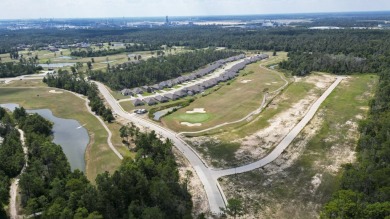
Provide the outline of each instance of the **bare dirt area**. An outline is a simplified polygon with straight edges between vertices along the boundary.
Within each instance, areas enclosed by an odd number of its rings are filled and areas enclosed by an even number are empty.
[[[341,147],[338,151],[343,153],[335,153],[330,150],[326,157],[332,157],[331,161],[325,158],[321,160],[314,161],[312,166],[308,167],[305,163],[305,157],[316,153],[310,150],[306,151],[309,141],[317,134],[323,123],[323,112],[320,112],[301,133],[291,146],[290,145],[282,155],[273,162],[256,171],[239,175],[238,179],[231,176],[224,179],[222,184],[225,189],[227,197],[238,197],[247,201],[252,208],[247,209],[247,218],[318,218],[322,203],[330,197],[332,188],[332,184],[337,177],[338,171],[342,164],[350,162],[350,157],[354,158],[354,153],[348,148]],[[322,185],[322,180],[327,180],[326,184]],[[334,179],[329,180],[330,177]]]
[[[345,79],[334,92],[323,104],[320,109],[310,122],[290,145],[275,161],[257,170],[235,176],[224,177],[220,182],[228,199],[234,197],[242,200],[246,211],[246,218],[318,218],[322,207],[330,198],[339,185],[340,171],[343,164],[354,162],[355,158],[355,149],[359,137],[358,122],[366,116],[368,102],[374,91],[375,80],[368,75],[361,78],[356,77]]]
[[[289,131],[301,120],[311,106],[328,87],[332,84],[335,79],[334,76],[323,74],[319,74],[300,79],[306,83],[310,83],[315,85],[314,89],[312,89],[306,94],[304,98],[293,104],[291,108],[279,113],[267,121],[269,126],[253,134],[242,139],[239,139],[235,141],[241,144],[240,148],[236,153],[236,159],[241,160],[245,163],[259,159],[269,153],[272,148],[286,136]],[[282,94],[281,96],[277,97],[270,103],[268,107],[273,108],[277,108],[280,103],[286,101],[286,96]]]
[[[188,178],[189,179],[188,184],[188,190],[190,193],[192,197],[193,207],[193,216],[195,217],[201,213],[203,213],[207,214],[210,210],[209,208],[207,196],[202,183],[197,175],[195,171],[182,154],[175,148],[173,148],[174,153],[176,158],[176,162],[178,163],[180,178],[181,178],[181,182],[184,182],[188,176]],[[188,175],[189,173],[191,173],[190,174],[189,178]]]

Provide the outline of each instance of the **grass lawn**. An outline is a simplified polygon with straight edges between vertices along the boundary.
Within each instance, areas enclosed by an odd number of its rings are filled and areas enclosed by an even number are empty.
[[[85,128],[87,129],[90,136],[90,143],[86,153],[86,175],[93,183],[97,174],[107,171],[112,172],[117,169],[120,164],[120,160],[107,145],[107,133],[96,118],[88,112],[85,106],[85,101],[67,92],[60,94],[54,94],[47,92],[53,88],[37,88],[33,89],[25,88],[0,88],[0,103],[16,103],[28,109],[50,109],[56,117],[74,119],[78,121],[82,124],[86,124]]]
[[[300,156],[288,167],[281,171],[275,171],[280,164],[271,163],[273,173],[267,172],[267,167],[254,171],[224,178],[222,185],[227,193],[227,198],[238,197],[247,201],[248,206],[254,206],[251,210],[256,218],[317,218],[323,204],[327,202],[338,187],[341,171],[334,168],[348,162],[348,156],[354,151],[358,141],[358,123],[367,113],[369,102],[375,90],[377,79],[375,75],[366,74],[353,76],[341,82],[327,99],[323,103],[307,129],[309,133],[310,127],[315,127],[315,133],[309,139],[306,134],[300,133],[287,149],[288,153],[282,153],[285,160],[277,159],[283,164],[289,159],[289,154],[294,153],[295,148],[303,146]],[[313,176],[320,176],[320,185],[313,191]],[[319,123],[313,121],[322,121]]]
[[[218,132],[224,131],[224,133],[219,134],[218,138],[224,141],[229,141],[241,138],[250,135],[263,128],[269,126],[268,120],[272,118],[279,113],[284,111],[288,109],[303,98],[313,89],[316,87],[312,84],[304,82],[296,82],[291,84],[285,89],[281,95],[281,97],[284,101],[279,102],[277,107],[273,108],[269,107],[262,111],[259,117],[248,123],[242,124],[238,127],[233,125],[224,127],[222,130],[211,131],[207,134],[212,134]]]
[[[41,79],[32,80],[22,80],[12,81],[11,83],[7,84],[0,84],[0,87],[47,87],[47,85],[41,81],[43,80]]]
[[[196,131],[204,129],[227,122],[239,120],[258,108],[261,104],[263,99],[263,91],[266,87],[271,91],[275,90],[285,84],[278,74],[276,74],[266,69],[260,68],[259,64],[265,65],[269,62],[273,62],[273,56],[269,60],[261,61],[247,66],[236,79],[231,81],[216,91],[206,96],[197,99],[187,107],[183,108],[172,114],[167,116],[162,119],[163,124],[169,128],[179,132],[186,131]],[[181,125],[177,115],[182,114],[195,108],[204,108],[206,112],[214,116],[198,127],[189,127]],[[252,72],[249,75],[248,72]]]
[[[181,122],[198,123],[202,123],[207,121],[212,118],[212,117],[213,116],[208,113],[194,113],[190,114],[186,113],[182,113],[180,114],[175,114],[175,119],[176,119]]]

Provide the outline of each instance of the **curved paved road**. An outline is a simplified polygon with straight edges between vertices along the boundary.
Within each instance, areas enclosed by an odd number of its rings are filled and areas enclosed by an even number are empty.
[[[309,122],[313,117],[323,101],[328,97],[331,93],[344,78],[345,77],[337,77],[336,81],[329,87],[315,103],[311,106],[309,110],[299,123],[291,130],[275,148],[272,152],[260,160],[256,161],[256,162],[235,168],[228,169],[216,171],[212,171],[214,177],[218,178],[224,176],[240,173],[246,172],[262,167],[276,159],[289,145],[295,138],[300,132]]]
[[[219,207],[225,207],[226,199],[223,192],[218,183],[217,179],[220,177],[250,171],[266,165],[276,159],[295,138],[306,125],[311,120],[322,103],[345,77],[337,77],[337,79],[310,108],[306,115],[304,117],[286,136],[275,148],[270,154],[260,160],[250,164],[235,168],[220,170],[214,170],[208,167],[198,154],[174,132],[142,118],[133,113],[132,114],[125,112],[103,84],[96,82],[100,91],[111,107],[113,112],[118,115],[134,123],[152,130],[166,138],[169,138],[174,144],[184,155],[189,161],[194,168],[204,186],[209,202],[210,209],[212,213],[218,214],[221,212]],[[13,80],[18,80],[17,78]]]
[[[222,123],[212,127],[205,129],[197,131],[189,132],[181,132],[177,134],[197,134],[208,131],[223,127],[224,126],[233,124],[241,122],[246,120],[253,115],[257,115],[257,114],[261,113],[261,112],[265,106],[267,99],[267,93],[265,93],[261,104],[259,108],[252,112],[251,112],[247,115],[241,119],[235,121]],[[285,83],[284,85],[283,85],[279,88],[273,91],[268,92],[269,94],[273,94],[278,92],[285,88],[289,83],[288,80],[283,77],[279,72],[263,67],[262,63],[261,65],[260,63],[259,67],[272,72],[278,75]]]
[[[276,147],[270,154],[258,161],[250,164],[235,168],[220,170],[214,170],[210,168],[204,163],[199,155],[174,132],[142,118],[133,113],[132,114],[125,112],[121,106],[117,102],[104,85],[98,82],[94,82],[97,84],[100,91],[111,107],[114,113],[138,125],[148,128],[165,137],[171,139],[174,144],[184,155],[189,161],[196,171],[205,188],[208,197],[210,209],[213,213],[220,213],[220,207],[224,207],[226,202],[222,189],[220,189],[217,179],[220,177],[253,170],[263,166],[275,160],[294,139],[312,118],[322,103],[343,79],[343,77],[338,77],[336,80],[312,106],[304,117],[287,135]]]

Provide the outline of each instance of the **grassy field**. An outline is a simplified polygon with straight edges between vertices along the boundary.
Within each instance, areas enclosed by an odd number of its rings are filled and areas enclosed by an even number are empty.
[[[245,201],[251,207],[247,209],[254,218],[317,218],[323,204],[328,201],[332,194],[337,189],[340,173],[339,167],[344,163],[351,162],[359,135],[358,130],[358,123],[367,113],[368,105],[374,91],[377,80],[377,76],[367,74],[352,77],[342,82],[324,102],[315,116],[304,130],[297,137],[282,155],[277,160],[261,169],[238,175],[226,177],[221,181],[228,198],[237,197]]]
[[[216,136],[220,139],[224,141],[229,141],[241,138],[250,135],[263,128],[269,126],[268,120],[272,118],[279,113],[289,108],[307,95],[311,91],[316,87],[312,84],[304,82],[294,82],[285,89],[281,95],[283,101],[279,102],[277,107],[269,107],[262,111],[259,117],[248,123],[243,124],[238,127],[233,125],[224,127],[222,130],[217,130],[219,134]],[[212,134],[217,132],[210,131],[208,134]]]
[[[259,62],[247,66],[235,80],[231,81],[216,91],[206,96],[197,99],[187,107],[181,109],[162,119],[163,124],[169,128],[179,132],[186,131],[196,131],[215,126],[222,123],[235,121],[244,117],[251,112],[257,109],[261,104],[264,95],[263,91],[267,88],[271,91],[281,87],[284,83],[280,76],[265,69],[259,67],[259,64],[267,65],[270,62],[274,62],[274,57],[272,57],[268,60]],[[199,127],[188,127],[180,124],[181,120],[179,118],[188,111],[192,110],[195,108],[204,108],[208,114],[212,115],[210,119],[205,122]],[[276,58],[280,58],[282,54],[281,55]]]
[[[129,61],[127,52],[123,53],[106,56],[98,57],[88,57],[84,58],[80,57],[73,57],[70,59],[60,58],[63,56],[70,56],[71,52],[71,49],[59,49],[61,51],[53,52],[46,50],[31,51],[31,55],[29,57],[28,52],[30,51],[19,51],[19,54],[24,56],[26,58],[31,58],[37,55],[39,59],[38,62],[41,64],[45,64],[49,61],[51,63],[75,63],[79,62],[83,63],[83,67],[78,71],[83,71],[87,70],[87,65],[86,63],[90,61],[94,58],[93,69],[96,70],[105,70],[107,66],[108,61],[110,65],[121,64]],[[134,54],[141,55],[143,61],[153,56],[156,57],[156,51],[142,51],[132,52]],[[167,54],[177,54],[182,52],[189,51],[183,47],[178,47],[174,50],[169,51],[163,51]],[[8,53],[4,54],[0,54],[2,62],[7,62],[16,61],[11,59]],[[64,67],[60,69],[66,70],[70,70],[70,67]],[[100,49],[96,47],[92,47],[96,50]],[[107,49],[107,44],[103,47]],[[133,61],[134,59],[133,57],[129,58]],[[115,47],[115,49],[122,48],[120,47]],[[72,50],[78,50],[77,48]],[[152,56],[152,52],[155,54]],[[109,48],[114,48],[113,46]]]
[[[189,114],[185,113],[183,114],[176,114],[175,116],[178,121],[182,122],[197,123],[201,123],[206,122],[211,119],[212,119],[213,116],[211,114],[207,113],[195,113]]]
[[[107,171],[112,172],[120,165],[120,160],[107,145],[107,133],[96,118],[88,112],[85,106],[85,101],[72,94],[66,92],[61,94],[53,94],[48,92],[52,88],[37,88],[33,89],[23,88],[0,88],[0,103],[16,103],[28,109],[50,109],[56,117],[75,119],[82,124],[86,124],[85,128],[87,129],[90,136],[90,143],[86,153],[86,174],[89,180],[94,181],[97,174]]]
[[[24,80],[12,81],[11,83],[7,84],[0,84],[0,87],[27,87],[25,88],[34,87],[46,87],[48,86],[44,83],[43,83],[41,79],[35,79],[33,80]]]

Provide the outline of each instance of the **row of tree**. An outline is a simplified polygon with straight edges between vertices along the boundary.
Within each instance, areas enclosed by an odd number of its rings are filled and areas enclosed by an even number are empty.
[[[30,58],[26,59],[25,58],[21,58],[18,62],[6,62],[4,63],[0,62],[0,78],[9,77],[14,77],[22,75],[31,74],[32,74],[44,69],[40,66],[38,66],[36,61],[34,58]]]
[[[205,50],[201,50],[175,55],[171,55],[151,58],[145,61],[141,61],[140,63],[131,63],[115,66],[108,69],[109,72],[97,71],[90,72],[90,77],[91,79],[103,82],[115,90],[119,90],[125,88],[131,88],[151,84],[178,77],[183,74],[193,71],[215,61],[233,56],[238,54],[238,52],[227,50],[221,50],[207,49]]]
[[[83,76],[79,76],[71,74],[67,71],[59,70],[58,75],[54,76],[55,75],[50,75],[46,76],[43,80],[44,83],[48,84],[48,86],[53,87],[59,88],[71,91],[87,96],[89,100],[89,104],[93,112],[94,112],[98,115],[102,116],[105,121],[112,122],[114,119],[112,112],[110,108],[105,106],[103,100],[100,98],[98,89],[96,85],[92,83],[85,80]]]
[[[0,38],[0,48],[6,48],[15,47],[20,44],[31,44],[33,49],[46,46],[49,44],[72,44],[76,42],[87,42],[91,43],[112,42],[123,42],[129,44],[161,46],[161,45],[174,46],[187,46],[197,48],[203,48],[211,46],[218,47],[225,47],[235,49],[265,50],[292,51],[304,51],[313,52],[325,50],[326,53],[333,54],[348,54],[352,53],[357,57],[365,57],[371,54],[383,54],[389,50],[390,44],[387,40],[390,34],[389,30],[352,30],[348,29],[323,31],[321,30],[311,30],[304,28],[297,28],[259,29],[252,30],[235,28],[203,27],[196,26],[192,27],[156,28],[101,29],[79,30],[69,30],[65,31],[52,29],[48,30],[26,30],[14,31],[0,30],[0,35],[5,36]]]
[[[322,218],[366,218],[375,219],[388,218],[390,214],[390,141],[389,133],[390,127],[390,70],[380,73],[380,79],[376,94],[370,105],[370,112],[368,118],[360,123],[360,129],[361,136],[357,148],[357,162],[353,164],[349,164],[344,167],[344,172],[341,181],[340,190],[335,193],[333,198],[326,204],[322,213]]]
[[[140,44],[129,45],[129,44],[124,47],[126,48],[114,49],[104,49],[94,50],[90,48],[85,50],[73,51],[71,52],[71,56],[86,57],[97,57],[113,55],[121,53],[129,52],[144,51],[160,50],[162,46],[158,45],[148,45]]]
[[[369,72],[372,73],[377,73],[382,71],[388,68],[386,64],[390,62],[390,56],[378,55],[372,55],[364,58],[360,57],[357,57],[352,54],[345,55],[343,54],[339,54],[335,55],[331,54],[316,52],[317,53],[305,52],[290,52],[288,55],[289,59],[281,62],[280,67],[291,71],[293,75],[303,76],[308,74],[313,71],[317,71],[328,72],[338,74],[342,74],[365,73]]]
[[[0,161],[1,159],[0,166],[0,218],[6,218],[6,214],[4,211],[3,206],[8,204],[9,198],[10,179],[15,177],[19,174],[23,167],[24,163],[24,157],[23,148],[20,139],[20,135],[18,131],[15,126],[13,115],[8,113],[5,109],[0,107]]]

